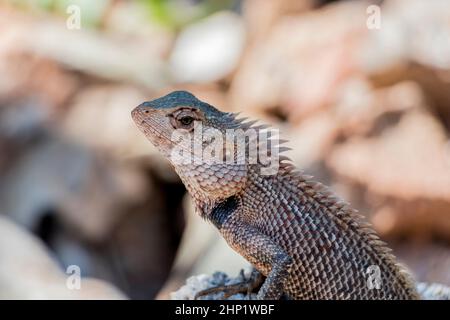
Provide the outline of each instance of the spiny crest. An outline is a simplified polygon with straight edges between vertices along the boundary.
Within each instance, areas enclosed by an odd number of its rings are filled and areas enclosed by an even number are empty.
[[[270,142],[271,144],[278,143],[272,147],[278,148],[278,154],[288,151],[293,149],[286,147],[280,145],[288,142],[288,140],[282,140],[278,139],[278,133],[275,133],[275,131],[279,131],[268,124],[258,124],[259,120],[251,120],[247,117],[243,117],[239,118],[240,113],[228,113],[227,115],[230,119],[232,124],[229,128],[236,129],[241,129],[244,131],[249,130],[254,130],[258,133],[262,131],[267,134],[267,141],[262,141],[258,139],[257,142],[258,146],[262,144],[262,143],[266,143]]]

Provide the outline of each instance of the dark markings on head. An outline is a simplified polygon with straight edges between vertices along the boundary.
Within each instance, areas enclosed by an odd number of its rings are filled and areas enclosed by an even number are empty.
[[[236,210],[238,203],[236,197],[232,196],[217,205],[208,216],[207,216],[210,221],[220,230],[223,224],[230,215]]]

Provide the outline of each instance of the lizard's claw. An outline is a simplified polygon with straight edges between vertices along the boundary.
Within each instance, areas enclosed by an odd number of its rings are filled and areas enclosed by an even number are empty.
[[[197,300],[199,297],[211,294],[219,293],[223,293],[223,299],[227,299],[231,296],[239,293],[243,293],[247,294],[247,297],[250,298],[250,294],[256,289],[262,285],[263,279],[262,273],[261,275],[255,268],[252,272],[251,276],[247,280],[244,274],[244,270],[241,268],[240,275],[242,281],[235,284],[218,286],[199,291],[195,296],[193,300]]]

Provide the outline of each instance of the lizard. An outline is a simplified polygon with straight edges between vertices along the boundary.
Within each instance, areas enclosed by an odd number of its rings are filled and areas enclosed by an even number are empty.
[[[202,132],[213,129],[225,135],[228,130],[267,130],[267,126],[255,125],[254,121],[239,118],[238,114],[221,111],[186,91],[175,91],[162,97],[141,104],[132,110],[131,115],[137,126],[165,157],[169,160],[193,199],[197,213],[215,226],[231,248],[244,257],[254,268],[251,279],[229,289],[231,293],[258,288],[256,299],[419,299],[420,295],[413,277],[396,259],[391,250],[357,211],[322,184],[297,169],[289,158],[280,155],[278,161],[279,168],[275,174],[261,174],[261,164],[248,161],[192,161],[197,150],[205,145],[207,141],[196,141],[195,132],[199,127]],[[377,283],[369,284],[371,267],[378,272]],[[180,149],[180,137],[189,138],[191,142]],[[209,293],[216,289],[227,291],[222,287],[205,290],[198,295]],[[280,141],[276,147],[282,152],[286,150],[280,145],[285,141]],[[183,150],[178,157],[173,155],[176,148]],[[231,149],[236,158],[236,149]]]

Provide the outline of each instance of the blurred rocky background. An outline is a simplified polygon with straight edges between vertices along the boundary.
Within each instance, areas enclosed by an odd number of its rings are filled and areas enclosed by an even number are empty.
[[[0,0],[0,298],[109,298],[165,299],[191,275],[223,271],[235,277],[247,263],[227,247],[214,228],[195,215],[185,189],[169,165],[136,129],[129,115],[134,106],[175,89],[185,89],[223,110],[238,111],[280,128],[283,136],[290,139],[290,155],[296,164],[326,184],[364,213],[402,262],[410,268],[418,280],[450,284],[450,2],[445,0],[326,1],[314,0],[135,0]],[[80,266],[82,280],[81,291],[67,289],[68,266]]]

